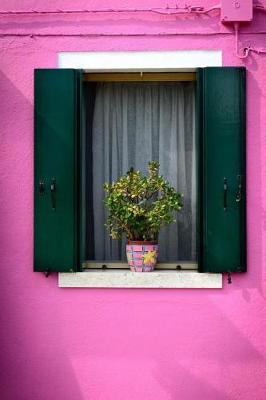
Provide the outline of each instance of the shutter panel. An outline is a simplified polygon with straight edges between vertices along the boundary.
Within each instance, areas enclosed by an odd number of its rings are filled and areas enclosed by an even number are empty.
[[[199,271],[204,272],[246,272],[246,218],[245,183],[246,179],[245,164],[245,68],[227,67],[210,67],[199,70],[199,97],[201,104],[201,110],[199,118],[200,130],[200,140],[201,146],[199,166],[200,173],[199,182],[200,193],[199,197],[200,219],[200,225]]]
[[[34,220],[34,270],[47,272],[72,271],[79,269],[81,249],[79,243],[79,238],[81,230],[80,223],[80,209],[79,205],[80,199],[80,163],[79,159],[80,149],[80,104],[81,74],[79,70],[49,69],[39,69],[35,71],[34,90],[35,120],[35,167],[34,186],[35,192],[34,201],[35,205]]]

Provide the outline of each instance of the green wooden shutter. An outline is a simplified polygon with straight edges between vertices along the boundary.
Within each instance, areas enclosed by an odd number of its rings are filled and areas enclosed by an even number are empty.
[[[74,271],[79,269],[80,261],[80,235],[81,229],[80,218],[80,140],[80,106],[81,74],[79,70],[57,69],[37,69],[34,78],[35,132],[35,152],[34,201],[35,205],[34,220],[34,270],[47,272],[62,271]]]
[[[199,162],[199,268],[200,272],[246,272],[246,216],[245,183],[246,179],[245,162],[245,68],[227,67],[210,67],[199,70],[198,74],[199,136],[200,149]]]

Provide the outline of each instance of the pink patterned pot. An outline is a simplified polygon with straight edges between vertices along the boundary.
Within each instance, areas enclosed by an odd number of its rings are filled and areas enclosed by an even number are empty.
[[[155,264],[156,266],[159,250],[159,246],[157,243],[146,241],[129,241],[126,246],[126,250],[128,263],[132,272],[149,272],[153,271]]]

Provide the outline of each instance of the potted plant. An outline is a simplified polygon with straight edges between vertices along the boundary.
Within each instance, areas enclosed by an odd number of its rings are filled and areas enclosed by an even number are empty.
[[[181,196],[159,173],[159,163],[151,160],[148,164],[148,172],[147,176],[142,176],[140,172],[132,168],[115,182],[105,184],[106,197],[104,202],[110,212],[107,220],[106,225],[110,232],[111,239],[119,239],[124,233],[127,238],[126,252],[128,261],[131,271],[140,272],[145,272],[152,271],[157,261],[159,249],[158,236],[160,229],[164,226],[175,222],[173,211],[179,211],[182,207]]]

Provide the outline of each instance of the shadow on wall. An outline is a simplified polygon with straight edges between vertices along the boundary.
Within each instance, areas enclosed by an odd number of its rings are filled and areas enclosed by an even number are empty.
[[[172,399],[193,400],[197,398],[207,400],[235,400],[237,392],[242,400],[250,399],[255,392],[258,400],[262,400],[266,387],[259,377],[266,373],[263,351],[257,350],[258,340],[250,334],[248,329],[243,329],[249,318],[247,315],[235,321],[232,314],[224,312],[199,290],[195,296],[186,294],[181,290],[176,296],[172,291],[172,296],[163,290],[158,300],[158,291],[137,290],[134,294],[127,290],[116,291],[115,296],[109,291],[93,290],[84,297],[83,307],[80,306],[77,317],[69,309],[67,313],[72,326],[78,327],[76,333],[81,340],[74,354],[69,346],[73,341],[70,333],[65,332],[65,349],[72,361],[81,386],[94,399],[102,398],[106,400],[123,399],[130,393],[130,400],[143,398],[157,400]],[[259,329],[260,315],[251,322]],[[254,375],[254,368],[260,371],[259,376]],[[80,296],[80,289],[74,290],[76,296]],[[244,311],[237,306],[240,315]],[[73,289],[67,290],[69,295]],[[117,301],[112,301],[117,296]],[[84,326],[79,326],[81,321]]]
[[[214,12],[212,16],[202,15],[196,16],[192,14],[183,16],[169,15],[164,16],[152,13],[137,13],[137,17],[134,13],[107,14],[102,15],[101,14],[84,14],[60,15],[44,15],[31,17],[27,17],[27,20],[13,21],[9,18],[8,22],[1,22],[1,28],[3,31],[14,32],[33,33],[43,33],[44,28],[46,33],[81,34],[89,33],[94,35],[106,33],[110,33],[122,36],[125,32],[134,34],[138,33],[153,34],[164,32],[175,33],[173,32],[183,33],[191,31],[191,24],[193,24],[193,32],[208,32],[212,33],[220,31],[219,20],[219,16]],[[147,23],[149,28],[147,33]],[[77,15],[78,15],[78,25],[77,22]]]
[[[196,399],[213,400],[233,400],[233,397],[227,395],[222,391],[216,389],[210,382],[206,382],[204,378],[200,379],[190,373],[190,371],[181,365],[175,364],[171,364],[171,361],[167,363],[167,369],[166,373],[162,374],[160,367],[155,373],[156,377],[164,389],[168,394],[168,399],[175,400],[182,398],[182,400],[192,400]]]
[[[0,315],[1,369],[0,376],[1,400],[46,400],[50,399],[79,400],[83,399],[70,361],[62,345],[62,329],[60,317],[60,311],[63,307],[55,277],[47,280],[41,275],[32,273],[32,256],[33,252],[32,237],[33,211],[32,206],[33,194],[32,179],[33,123],[32,119],[33,113],[32,102],[26,99],[21,91],[4,74],[0,72],[1,134],[1,167],[0,171],[1,185],[1,216],[0,244],[1,264],[0,295],[1,311]],[[24,81],[29,80],[27,88],[32,86],[33,78],[33,70],[28,77],[22,76]],[[21,82],[17,76],[19,87]]]
[[[263,286],[263,267],[265,263],[263,256],[263,240],[265,235],[266,225],[266,210],[263,209],[263,199],[265,195],[263,191],[263,185],[261,169],[263,164],[262,158],[263,148],[261,118],[263,112],[262,105],[262,91],[258,82],[258,74],[255,79],[254,72],[258,71],[258,66],[254,57],[250,57],[247,61],[247,66],[248,70],[247,75],[247,154],[247,248],[248,272],[235,280],[238,288],[238,282],[243,289],[243,296],[248,302],[250,298],[248,288],[257,288],[260,294],[264,297]]]
[[[61,302],[53,291],[55,288],[54,281],[52,286],[37,290],[28,294],[19,294],[14,291],[15,297],[10,297],[6,299],[1,298],[1,364],[0,382],[1,392],[1,400],[46,400],[50,399],[67,400],[84,400],[69,358],[67,349],[62,345],[63,332],[60,315]],[[51,298],[47,302],[47,289]]]

